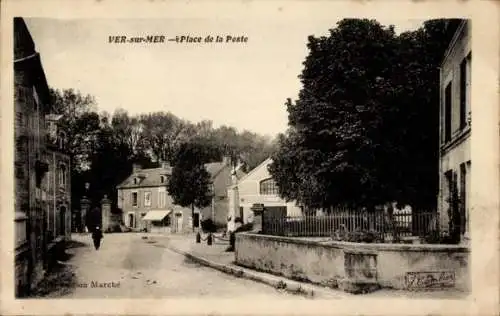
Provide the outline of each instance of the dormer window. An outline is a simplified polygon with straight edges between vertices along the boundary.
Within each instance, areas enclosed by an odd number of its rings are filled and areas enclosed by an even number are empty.
[[[137,185],[139,181],[138,182],[138,178],[134,178],[133,181],[134,185]]]
[[[160,176],[160,183],[163,183],[161,184],[165,183],[165,176]]]

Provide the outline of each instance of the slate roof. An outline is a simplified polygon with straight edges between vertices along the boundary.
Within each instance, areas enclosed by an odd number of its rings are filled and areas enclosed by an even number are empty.
[[[172,167],[168,167],[166,168],[159,168],[141,169],[134,172],[117,187],[118,189],[123,188],[130,188],[153,187],[166,186],[167,182],[161,183],[161,176],[163,175],[169,177],[172,173]],[[134,184],[134,178],[139,178],[138,184]]]
[[[171,176],[172,172],[172,167],[169,167],[163,168],[159,168],[141,169],[133,173],[126,179],[122,183],[117,186],[118,189],[123,188],[130,188],[153,187],[166,186],[166,182],[161,184],[161,175]],[[223,170],[226,165],[222,162],[206,163],[205,168],[210,175],[212,180]],[[134,184],[134,178],[138,178],[140,180],[138,184]]]

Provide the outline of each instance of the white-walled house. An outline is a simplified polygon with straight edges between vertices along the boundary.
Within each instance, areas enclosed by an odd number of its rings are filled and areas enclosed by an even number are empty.
[[[440,186],[438,206],[441,219],[440,223],[443,230],[447,230],[449,218],[448,214],[449,204],[448,200],[454,187],[457,189],[461,203],[461,234],[464,241],[468,240],[469,222],[471,158],[470,153],[471,118],[471,22],[465,19],[458,27],[445,55],[441,70],[441,77],[440,88],[441,92],[440,121],[440,146],[439,157],[440,177],[439,182]]]
[[[268,158],[263,162],[239,180],[233,175],[233,184],[228,187],[229,205],[229,216],[234,223],[234,218],[241,218],[245,224],[253,221],[253,216],[252,205],[261,203],[268,212],[286,212],[287,216],[298,216],[302,215],[302,210],[300,206],[297,206],[295,202],[287,202],[283,199],[279,197],[278,188],[274,180],[271,176],[268,170],[268,166],[272,163],[272,159]]]

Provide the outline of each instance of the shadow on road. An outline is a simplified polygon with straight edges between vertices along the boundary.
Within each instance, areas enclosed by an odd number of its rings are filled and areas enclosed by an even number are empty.
[[[73,240],[71,240],[66,242],[66,249],[69,249],[78,248],[90,246],[88,244]]]

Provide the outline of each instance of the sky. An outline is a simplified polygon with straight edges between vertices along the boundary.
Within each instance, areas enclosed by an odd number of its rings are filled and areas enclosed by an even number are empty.
[[[329,29],[335,27],[337,20],[320,20],[308,19],[292,21],[277,18],[246,21],[217,19],[64,19],[30,18],[25,19],[40,54],[49,86],[59,89],[73,88],[96,98],[98,110],[112,113],[120,107],[133,115],[157,111],[171,112],[177,116],[195,123],[204,120],[212,120],[215,127],[222,125],[234,126],[239,131],[247,130],[264,135],[274,136],[286,130],[288,121],[285,103],[287,98],[296,99],[301,86],[298,76],[303,68],[302,63],[307,55],[307,37],[327,35]],[[173,42],[157,43],[109,43],[109,36],[131,36],[163,35],[167,38],[179,36],[203,37],[220,35],[224,38],[244,36],[248,38],[247,43],[177,43]],[[377,20],[384,25],[395,25],[396,31],[401,32],[418,28],[422,24],[422,20]]]

